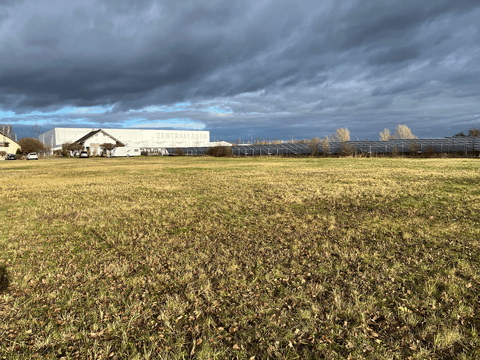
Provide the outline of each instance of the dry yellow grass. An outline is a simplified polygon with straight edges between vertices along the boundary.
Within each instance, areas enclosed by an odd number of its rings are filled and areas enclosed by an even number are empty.
[[[6,359],[29,358],[252,358],[394,358],[478,358],[479,296],[479,163],[475,160],[337,159],[274,159],[152,158],[114,159],[103,158],[1,162],[0,173],[2,195],[0,234],[0,355]]]

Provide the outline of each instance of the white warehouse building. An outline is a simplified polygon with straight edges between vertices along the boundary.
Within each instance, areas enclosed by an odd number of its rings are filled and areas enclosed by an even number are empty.
[[[218,142],[210,143],[210,131],[195,131],[144,129],[103,129],[81,128],[55,128],[38,136],[38,138],[45,146],[53,151],[61,149],[64,143],[81,143],[92,155],[101,154],[100,144],[111,143],[121,146],[132,147],[138,148],[142,151],[154,151],[165,148],[188,147],[205,147],[218,145]]]

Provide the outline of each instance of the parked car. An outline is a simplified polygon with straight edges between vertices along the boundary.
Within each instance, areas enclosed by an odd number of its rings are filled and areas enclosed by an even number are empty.
[[[17,155],[13,154],[10,153],[6,155],[5,160],[16,160],[16,156]]]
[[[38,157],[36,153],[30,153],[26,156],[26,160],[38,160]]]
[[[80,158],[89,158],[89,155],[87,151],[81,151],[78,156]]]

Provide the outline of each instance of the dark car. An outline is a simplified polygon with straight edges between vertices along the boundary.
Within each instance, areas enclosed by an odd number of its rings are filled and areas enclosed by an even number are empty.
[[[5,160],[16,160],[16,155],[14,154],[7,154]]]

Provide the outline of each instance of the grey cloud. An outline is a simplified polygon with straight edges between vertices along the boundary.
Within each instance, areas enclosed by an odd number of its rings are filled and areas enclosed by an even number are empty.
[[[399,81],[398,83],[393,83],[386,87],[382,86],[377,87],[371,92],[372,96],[391,95],[408,92],[418,89],[423,85],[424,81],[416,79],[418,80]]]
[[[28,20],[28,21],[20,32],[19,36],[26,47],[30,48],[43,47],[49,48],[49,50],[58,47],[67,36],[70,33],[68,25],[62,19],[54,18],[53,19],[39,16],[35,16]]]
[[[226,64],[251,62],[256,55],[270,42],[277,32],[288,32],[288,28],[294,26],[287,20],[278,21],[281,25],[274,25],[281,15],[278,11],[267,17],[268,10],[259,13],[259,22],[236,35],[236,29],[232,29],[229,37],[222,35],[221,30],[207,36],[187,31],[202,19],[201,15],[212,12],[211,18],[216,18],[228,13],[225,9],[225,5],[221,3],[221,8],[203,12],[195,8],[185,12],[186,16],[180,17],[179,22],[158,37],[152,36],[147,27],[139,27],[140,36],[146,32],[146,40],[141,40],[145,47],[139,47],[135,42],[136,38],[128,39],[133,47],[130,51],[127,45],[121,44],[122,38],[117,38],[112,31],[115,25],[102,14],[96,14],[92,27],[86,26],[73,33],[63,29],[51,19],[30,19],[24,27],[23,38],[26,45],[54,47],[60,43],[59,35],[64,36],[64,42],[81,46],[83,49],[76,47],[68,54],[80,53],[82,49],[87,53],[78,59],[59,52],[58,54],[40,53],[38,57],[52,58],[56,55],[60,57],[56,62],[63,62],[62,66],[48,69],[42,68],[37,70],[43,74],[48,71],[52,72],[60,70],[55,76],[60,76],[64,82],[75,84],[81,99],[90,98],[88,94],[82,93],[82,89],[92,89],[81,82],[90,77],[82,76],[84,65],[81,61],[86,59],[91,72],[108,74],[96,76],[96,89],[104,89],[109,95],[122,92],[122,82],[131,87],[129,73],[133,73],[142,82],[143,86],[133,86],[129,94],[125,92],[126,97],[145,96],[143,92],[169,86],[173,83],[179,87],[179,94],[169,99],[182,99],[183,85],[191,87],[184,82],[195,81],[212,73]],[[261,64],[258,76],[251,76],[247,82],[231,90],[233,93],[252,91],[265,86],[291,73],[292,69],[278,69],[264,73],[265,65]],[[202,86],[195,93],[201,96],[210,96],[214,90]],[[110,81],[109,73],[114,72],[118,63],[120,72],[116,77],[118,81]],[[49,83],[44,85],[44,91],[48,92],[53,85]],[[64,93],[58,96],[65,96],[69,100],[76,101]],[[261,32],[266,29],[270,29],[270,35]],[[74,12],[77,16],[81,11],[75,8]],[[267,25],[262,24],[267,21],[274,22]],[[45,77],[42,75],[33,77],[39,79]],[[57,93],[55,85],[51,91]],[[9,83],[8,75],[4,82]],[[113,58],[121,56],[119,61]],[[73,47],[66,44],[66,49]],[[57,28],[58,32],[50,31]],[[106,54],[107,50],[112,53]]]
[[[446,0],[440,0],[426,3],[413,0],[406,0],[402,1],[354,1],[349,11],[338,14],[338,18],[334,17],[328,24],[331,28],[329,41],[334,47],[349,48],[368,45],[374,42],[392,42],[398,37],[403,38],[410,36],[417,27],[427,22],[432,21],[440,16],[450,16],[454,13],[463,12],[479,7],[475,0],[468,0],[453,2]],[[331,25],[335,20],[340,26]]]
[[[373,57],[369,62],[373,65],[379,65],[405,62],[405,61],[417,59],[421,55],[420,51],[418,47],[412,46],[399,46],[401,47],[390,48],[386,51],[382,51],[379,55]]]
[[[149,9],[153,2],[152,0],[138,0],[134,1],[128,0],[100,0],[99,3],[104,5],[107,11],[107,12],[111,12],[115,14],[122,15],[127,15],[148,9]]]
[[[0,7],[3,6],[10,6],[18,4],[23,3],[23,0],[0,0]]]
[[[2,25],[5,22],[8,17],[8,13],[4,11],[1,10],[1,7],[0,10],[0,29]]]

